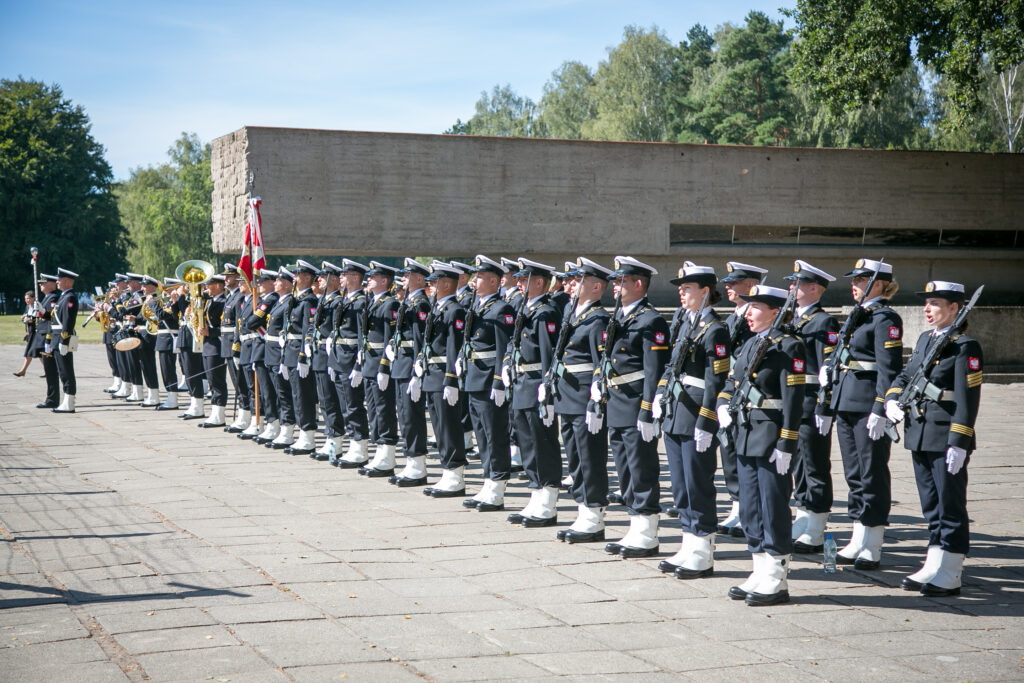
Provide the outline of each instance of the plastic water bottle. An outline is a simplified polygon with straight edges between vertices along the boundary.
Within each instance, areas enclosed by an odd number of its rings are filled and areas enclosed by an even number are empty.
[[[828,574],[836,573],[837,569],[836,559],[837,551],[837,545],[832,535],[828,534],[825,538],[824,547],[824,572]]]

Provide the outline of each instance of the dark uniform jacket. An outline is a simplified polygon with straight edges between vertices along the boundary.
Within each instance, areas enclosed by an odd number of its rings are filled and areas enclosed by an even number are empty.
[[[67,344],[75,332],[79,304],[77,295],[74,291],[69,289],[61,293],[54,306],[51,324],[51,334],[60,329],[58,344]]]
[[[745,312],[749,304],[743,304],[735,309],[726,317],[725,322],[729,335],[730,342],[730,354],[735,358],[740,348],[746,340],[750,338],[753,334],[750,330],[745,317]]]
[[[192,352],[192,331],[185,317],[185,311],[189,304],[189,299],[184,293],[171,305],[171,313],[179,322],[179,330],[175,344],[175,348],[188,352]]]
[[[270,310],[265,340],[264,363],[269,367],[274,367],[282,364],[284,356],[284,344],[288,330],[288,320],[292,306],[293,296],[289,293],[279,297]]]
[[[305,335],[304,345],[308,345],[313,353],[311,369],[316,372],[326,372],[329,364],[329,349],[331,334],[333,327],[333,316],[334,308],[340,300],[342,295],[338,290],[333,290],[320,298],[317,305],[315,314],[309,319]]]
[[[550,295],[545,293],[539,296],[533,301],[527,303],[522,312],[523,320],[517,325],[521,328],[518,339],[511,339],[504,353],[503,363],[511,367],[514,380],[511,409],[520,410],[538,407],[538,389],[546,372],[550,368],[559,331],[561,315],[552,304]]]
[[[334,340],[333,350],[328,365],[333,368],[336,373],[343,373],[343,377],[347,377],[355,367],[359,348],[359,327],[362,311],[367,301],[366,293],[361,289],[345,295],[337,301],[332,312],[332,332]]]
[[[471,349],[471,357],[466,360],[465,390],[470,392],[485,391],[489,392],[492,388],[505,389],[500,373],[501,363],[514,328],[515,310],[499,296],[494,293],[473,314],[472,329],[465,330]]]
[[[431,309],[425,322],[423,342],[426,346],[426,353],[418,356],[424,360],[423,392],[441,392],[446,387],[458,387],[458,382],[455,372],[455,362],[463,342],[465,323],[465,309],[458,302],[455,296],[448,296]]]
[[[866,319],[851,335],[847,353],[837,348],[844,368],[833,391],[831,405],[833,410],[865,414],[869,412],[879,415],[884,415],[884,395],[903,367],[903,327],[901,318],[888,304],[887,300],[877,300],[866,306]]]
[[[814,303],[791,323],[795,334],[804,342],[806,349],[806,381],[803,405],[804,419],[810,418],[818,408],[817,403],[819,369],[831,356],[838,341],[839,324],[834,317],[824,311],[818,303]],[[819,412],[825,413],[823,407]]]
[[[52,353],[54,348],[51,332],[51,324],[53,311],[60,294],[59,290],[54,290],[44,296],[41,302],[41,310],[38,315],[38,320],[36,326],[36,337],[38,341],[33,347],[43,352]],[[50,346],[49,350],[45,349],[48,344]]]
[[[375,378],[382,366],[385,373],[390,372],[390,361],[383,357],[384,347],[393,335],[400,301],[386,292],[367,302],[360,318],[360,334],[364,342],[361,369],[364,379]]]
[[[558,376],[555,385],[556,393],[554,406],[557,413],[567,415],[584,415],[590,404],[590,387],[595,371],[598,367],[604,350],[607,323],[610,317],[609,313],[601,306],[598,300],[587,305],[578,316],[570,309],[566,309],[563,324],[571,327],[564,352],[556,371]]]
[[[276,292],[271,291],[260,296],[255,311],[248,307],[244,309],[245,319],[241,327],[243,336],[257,335],[243,343],[242,355],[245,356],[245,346],[248,342],[251,346],[249,358],[250,363],[264,362],[267,366],[279,364],[279,360],[275,363],[266,363],[266,358],[271,345],[280,353],[280,346],[276,341],[272,344],[264,339],[268,333],[271,314],[277,304],[280,297]]]
[[[680,375],[677,379],[683,384],[678,400],[670,396],[671,418],[661,424],[665,432],[676,435],[693,435],[695,427],[713,434],[719,429],[715,410],[718,397],[723,388],[730,369],[729,334],[725,324],[712,309],[706,308],[694,334],[694,340],[686,357],[683,361]],[[678,361],[681,350],[680,339],[689,334],[690,328],[688,312],[681,308],[684,312],[682,325],[678,328],[677,339],[664,373],[658,385],[658,393],[667,392],[673,369]]]
[[[771,339],[771,343],[752,375],[754,387],[761,395],[756,407],[745,401],[747,422],[741,426],[736,419],[729,428],[734,440],[736,452],[749,457],[767,457],[776,449],[791,454],[796,453],[806,377],[806,350],[802,341],[793,335],[779,334]],[[718,399],[718,406],[727,404],[748,373],[751,360],[758,343],[758,336],[752,336],[741,347],[732,370]]]
[[[398,346],[396,350],[396,357],[391,366],[390,373],[396,379],[408,379],[412,377],[414,360],[418,349],[422,348],[424,331],[427,318],[432,308],[423,288],[409,294],[399,307],[399,311],[396,317],[396,327],[391,343]],[[400,317],[403,321],[400,329],[397,324]]]
[[[151,305],[158,320],[158,325],[154,349],[159,352],[173,352],[177,333],[180,325],[177,312],[172,304],[168,303],[168,306],[163,306],[157,301]]]
[[[291,302],[291,307],[287,316],[286,339],[283,356],[283,364],[290,369],[295,369],[299,363],[310,363],[304,349],[305,339],[305,331],[310,321],[316,314],[318,298],[309,287],[296,293]]]
[[[206,301],[206,316],[207,334],[204,338],[202,355],[205,357],[221,357],[221,331],[220,322],[225,304],[225,295],[222,293]]]
[[[927,375],[928,380],[944,393],[938,402],[923,399],[917,408],[911,407],[905,417],[905,447],[912,451],[943,452],[951,445],[971,452],[977,447],[974,427],[979,408],[982,378],[982,351],[978,342],[965,334],[960,334],[948,343]],[[895,399],[918,369],[934,337],[929,331],[919,338],[910,361],[886,393],[886,399]]]
[[[609,386],[607,410],[607,423],[609,427],[622,428],[635,427],[638,420],[652,422],[651,409],[656,389],[669,356],[668,323],[644,297],[621,321],[615,338],[607,340],[611,370],[607,377]]]
[[[234,349],[238,339],[236,331],[236,322],[241,315],[241,304],[244,296],[239,286],[226,294],[220,321],[220,327],[221,357],[229,358],[241,349]]]
[[[475,293],[474,289],[467,285],[459,288],[456,292],[455,296],[459,304],[466,308],[467,308],[474,297]]]
[[[567,308],[571,302],[571,297],[563,290],[559,289],[549,294],[551,304],[558,316],[558,321],[560,325],[564,317]]]

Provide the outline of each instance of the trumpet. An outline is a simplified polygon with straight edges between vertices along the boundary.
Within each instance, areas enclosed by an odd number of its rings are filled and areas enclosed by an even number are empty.
[[[212,278],[216,271],[215,267],[210,263],[200,260],[190,260],[182,263],[176,268],[175,277],[183,282],[188,288],[188,294],[191,309],[188,322],[193,331],[193,341],[192,352],[197,353],[202,353],[203,339],[200,330],[207,327],[204,303],[202,297],[201,287]]]

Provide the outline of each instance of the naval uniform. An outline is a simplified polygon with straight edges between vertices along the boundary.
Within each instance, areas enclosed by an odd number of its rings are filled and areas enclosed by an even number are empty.
[[[753,336],[746,321],[745,313],[749,304],[744,303],[733,310],[725,319],[725,323],[729,336],[729,349],[733,364],[734,364],[740,348],[746,340]],[[726,444],[720,444],[720,458],[723,477],[730,500],[734,503],[739,500],[739,486],[736,453],[733,442]]]
[[[453,294],[437,302],[430,310],[426,320],[420,356],[424,373],[422,390],[426,396],[432,425],[437,442],[442,469],[454,470],[467,464],[464,435],[461,419],[463,400],[452,407],[443,397],[444,387],[458,388],[458,379],[455,373],[455,363],[462,345],[465,325],[465,310]]]
[[[383,350],[393,335],[400,302],[386,291],[374,296],[363,309],[360,321],[360,333],[363,342],[361,364],[361,373],[364,379],[370,443],[381,445],[396,445],[398,440],[396,403],[394,389],[389,385],[386,390],[381,390],[376,379],[378,371],[390,372],[390,362],[383,355]]]
[[[408,386],[413,374],[413,365],[417,350],[422,348],[426,321],[432,306],[422,288],[408,294],[400,307],[396,322],[396,328],[392,341],[397,343],[395,358],[390,367],[390,373],[396,398],[397,414],[405,447],[405,456],[425,456],[427,451],[426,405],[421,394],[420,400],[413,402],[408,393]],[[399,318],[403,321],[400,329],[397,324]]]
[[[227,360],[235,370],[235,374],[237,382],[236,391],[239,410],[250,411],[250,421],[255,407],[255,372],[252,356],[254,338],[244,326],[246,315],[253,311],[253,302],[251,294],[240,294],[235,311],[232,328],[233,341],[230,348],[231,356]],[[238,430],[243,431],[248,425]]]
[[[195,332],[189,323],[189,317],[185,315],[185,310],[190,304],[189,297],[182,295],[177,300],[176,307],[182,322],[179,331],[177,341],[182,368],[185,378],[190,398],[200,399],[204,397],[203,381],[204,371],[202,354],[193,351],[193,340]]]
[[[344,435],[344,424],[338,395],[334,382],[329,374],[329,359],[333,342],[331,334],[335,307],[341,299],[341,293],[336,289],[320,297],[314,314],[309,321],[306,333],[306,343],[311,349],[313,353],[311,364],[311,369],[315,377],[316,388],[324,421],[325,435],[328,439],[339,438]]]
[[[221,316],[217,319],[211,319],[211,325],[219,323],[220,339],[220,356],[223,361],[227,377],[236,395],[237,405],[239,410],[251,411],[250,392],[245,384],[246,378],[240,369],[241,363],[235,364],[241,347],[235,348],[239,343],[236,330],[240,312],[241,303],[244,296],[239,286],[227,292],[225,296]]]
[[[288,313],[284,352],[282,363],[289,371],[289,383],[295,412],[296,424],[300,431],[315,431],[317,427],[316,379],[312,373],[307,373],[306,377],[301,377],[297,369],[299,364],[309,364],[311,359],[307,356],[305,346],[305,332],[311,319],[316,315],[318,299],[310,287],[296,293],[292,300],[293,305]]]
[[[56,344],[54,357],[58,374],[64,394],[68,396],[76,396],[77,386],[74,365],[74,352],[67,346],[78,339],[75,333],[79,303],[76,293],[71,289],[62,291],[54,306],[51,322],[51,334],[57,337],[53,340]],[[60,346],[65,346],[65,352],[61,352]]]
[[[155,312],[159,322],[156,334],[155,349],[158,358],[159,366],[164,388],[167,393],[179,393],[178,382],[176,353],[175,344],[180,325],[177,313],[171,304],[166,307],[159,307]]]
[[[278,301],[279,295],[272,291],[260,296],[255,311],[248,306],[243,309],[245,316],[242,332],[242,348],[240,358],[240,363],[248,362],[254,370],[255,380],[259,393],[260,410],[267,421],[282,420],[279,424],[284,424],[280,412],[279,396],[274,378],[279,376],[276,371],[276,365],[268,365],[267,358],[273,348],[280,354],[280,346],[276,342],[272,343],[265,339],[269,334],[267,327],[271,313]]]
[[[334,386],[338,396],[344,430],[350,440],[360,442],[368,439],[369,431],[363,383],[353,388],[350,377],[356,366],[359,347],[359,323],[367,298],[364,290],[358,289],[350,293],[346,293],[336,304],[332,313],[332,326],[333,350],[329,359],[329,365],[334,371]]]
[[[59,378],[55,356],[58,352],[57,347],[58,341],[53,338],[52,325],[54,309],[60,294],[59,290],[55,290],[45,295],[41,303],[42,310],[38,315],[39,319],[36,328],[41,344],[39,355],[43,368],[46,384],[46,397],[40,407],[56,408],[60,402],[59,390]]]
[[[207,327],[207,334],[203,338],[202,361],[206,379],[209,383],[211,396],[211,406],[227,407],[227,374],[226,365],[231,363],[221,358],[221,329],[219,325],[225,304],[225,296],[221,293],[212,298],[208,299],[205,308],[205,319]]]
[[[274,383],[279,420],[282,428],[296,423],[295,405],[293,401],[290,382],[281,374],[288,322],[288,317],[292,307],[293,297],[289,292],[278,297],[270,309],[266,331],[264,355],[264,363]]]
[[[904,422],[904,447],[911,451],[915,476],[923,514],[928,524],[929,546],[937,546],[950,553],[965,555],[969,550],[969,518],[966,507],[967,469],[971,453],[976,447],[975,425],[980,403],[983,358],[980,343],[962,332],[949,341],[926,378],[941,392],[938,402],[925,398],[915,407],[908,409]],[[909,363],[886,393],[887,398],[895,399],[918,369],[937,333],[927,331],[919,338]],[[949,446],[967,450],[967,459],[957,474],[949,474],[946,457]]]

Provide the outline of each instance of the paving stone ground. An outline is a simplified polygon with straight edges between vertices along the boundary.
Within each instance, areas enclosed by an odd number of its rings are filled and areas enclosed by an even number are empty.
[[[978,432],[981,446],[970,462],[972,545],[961,598],[930,599],[898,590],[898,581],[922,562],[926,540],[907,452],[896,446],[892,460],[894,504],[881,571],[824,574],[818,557],[796,556],[790,576],[791,605],[754,609],[728,599],[725,592],[749,573],[751,563],[743,542],[720,538],[714,578],[688,583],[658,573],[657,559],[625,561],[605,555],[601,545],[567,545],[554,541],[555,530],[510,527],[503,514],[465,511],[458,500],[435,500],[320,463],[250,445],[218,430],[202,430],[173,416],[111,400],[101,389],[110,383],[101,346],[87,345],[78,352],[79,402],[76,415],[57,415],[34,407],[44,394],[37,364],[25,379],[0,374],[0,641],[0,678],[6,681],[119,681],[524,680],[572,678],[607,680],[766,680],[814,681],[1017,680],[1024,678],[1024,466],[1021,462],[1023,385],[984,385]],[[833,463],[838,500],[831,526],[841,545],[849,535],[841,464],[835,447]],[[663,558],[678,549],[679,526],[664,518],[660,533]],[[611,508],[609,538],[616,539],[628,522],[624,509]],[[11,369],[20,362],[20,347],[0,346],[0,366]],[[524,482],[510,487],[509,509],[521,507],[528,496]],[[572,523],[575,507],[563,493],[559,508],[561,526]],[[471,493],[479,486],[480,466],[468,469]],[[728,506],[721,488],[720,513]]]

